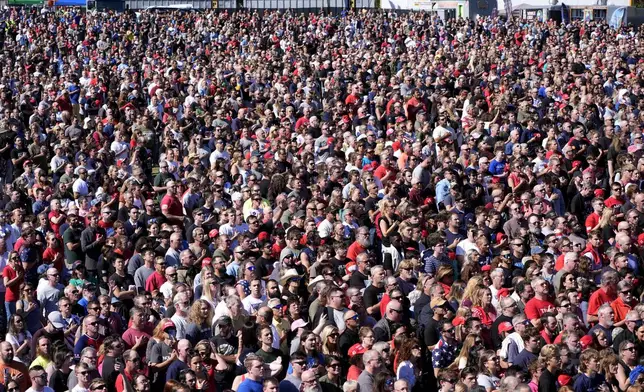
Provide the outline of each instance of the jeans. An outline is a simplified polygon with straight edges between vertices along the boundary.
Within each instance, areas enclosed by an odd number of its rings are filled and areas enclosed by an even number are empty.
[[[11,315],[16,313],[16,302],[14,301],[5,301],[4,303],[4,307],[6,314],[6,320],[8,321]]]

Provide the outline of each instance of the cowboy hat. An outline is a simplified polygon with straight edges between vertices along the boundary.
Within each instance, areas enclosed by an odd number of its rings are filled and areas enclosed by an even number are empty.
[[[314,288],[317,283],[325,280],[323,276],[321,275],[319,275],[314,278],[315,279],[310,280],[307,286],[309,293],[313,293],[312,292]]]
[[[285,286],[288,281],[289,280],[293,278],[299,278],[302,276],[294,269],[288,269],[280,279],[280,285]]]

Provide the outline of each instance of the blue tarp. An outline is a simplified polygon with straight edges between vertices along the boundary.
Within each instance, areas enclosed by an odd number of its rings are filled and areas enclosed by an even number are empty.
[[[85,7],[86,5],[86,0],[55,0],[55,6],[59,7],[60,6],[78,6]]]

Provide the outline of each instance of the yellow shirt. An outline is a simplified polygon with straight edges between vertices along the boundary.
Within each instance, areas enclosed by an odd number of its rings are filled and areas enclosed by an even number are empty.
[[[51,362],[50,360],[45,358],[41,356],[39,356],[33,360],[29,367],[29,369],[31,369],[35,366],[40,365],[38,366],[42,366],[43,369],[46,369],[48,364]]]

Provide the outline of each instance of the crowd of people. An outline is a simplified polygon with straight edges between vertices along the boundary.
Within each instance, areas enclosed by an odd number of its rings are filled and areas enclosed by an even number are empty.
[[[89,12],[73,8],[6,8],[0,11],[0,267],[0,335],[0,392],[261,392],[414,392],[424,390],[447,392],[644,392],[643,260],[644,238],[644,30],[627,24],[611,29],[604,20],[561,22],[492,18],[442,20],[426,11],[402,14],[375,10],[348,11],[338,14],[259,11]]]

